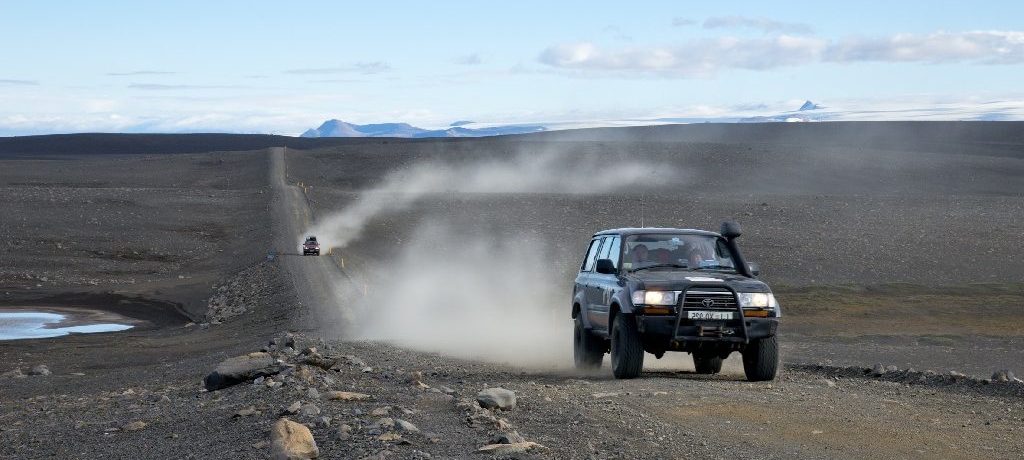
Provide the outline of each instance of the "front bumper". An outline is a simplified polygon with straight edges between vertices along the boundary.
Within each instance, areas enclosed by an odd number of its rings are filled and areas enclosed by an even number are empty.
[[[637,322],[641,334],[651,339],[677,345],[686,342],[727,342],[745,344],[750,340],[766,338],[776,335],[778,327],[779,318],[744,318],[745,332],[744,337],[744,328],[731,328],[732,332],[722,331],[721,323],[683,320],[676,329],[677,315],[637,315]]]

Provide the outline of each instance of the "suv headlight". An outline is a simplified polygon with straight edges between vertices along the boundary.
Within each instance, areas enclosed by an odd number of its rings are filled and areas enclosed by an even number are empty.
[[[778,313],[781,313],[779,304],[772,293],[742,293],[738,293],[740,306],[743,308],[761,308],[774,310]]]
[[[669,306],[677,304],[678,291],[653,291],[637,290],[632,293],[631,299],[634,305],[654,305]]]

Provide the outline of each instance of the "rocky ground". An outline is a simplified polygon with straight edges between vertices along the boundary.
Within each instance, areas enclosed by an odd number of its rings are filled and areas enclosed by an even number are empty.
[[[831,145],[821,158],[807,145],[656,142],[645,144],[620,140],[557,141],[558,148],[611,158],[639,152],[693,166],[700,174],[647,192],[585,197],[542,193],[474,196],[443,194],[371,221],[364,236],[342,253],[314,259],[288,254],[308,224],[358,199],[359,193],[393,169],[427,159],[467,162],[551,145],[519,141],[363,142],[310,151],[63,157],[0,157],[1,281],[3,308],[47,305],[109,310],[148,323],[124,332],[0,343],[0,458],[266,458],[288,449],[335,458],[1019,458],[1024,448],[1024,386],[1012,372],[1021,360],[1021,271],[1015,240],[1020,237],[1020,149],[1004,143],[961,154],[944,147],[920,156],[889,145],[867,148]],[[388,262],[417,231],[419,222],[442,218],[473,231],[527,232],[552,246],[556,278],[569,278],[582,243],[593,229],[620,225],[616,212],[643,201],[650,224],[712,227],[723,218],[736,217],[748,228],[743,247],[763,265],[785,308],[784,367],[776,382],[747,383],[734,356],[719,376],[696,375],[686,354],[648,360],[642,379],[615,381],[607,370],[580,375],[563,364],[543,365],[462,359],[383,343],[339,339],[351,318],[335,315],[350,291],[327,291],[322,286],[348,282],[361,289],[388,278]],[[764,188],[708,192],[720,179],[730,164],[746,177],[766,176]],[[872,166],[894,152],[900,161]],[[778,160],[744,166],[767,155]]]
[[[84,457],[90,456],[204,458],[210,455],[263,459],[274,449],[273,427],[282,417],[305,427],[323,458],[466,458],[480,451],[519,458],[684,458],[696,455],[711,458],[832,458],[839,457],[926,458],[1015,457],[1023,447],[1018,433],[1024,428],[1024,386],[1018,381],[984,381],[962,376],[899,369],[790,365],[775,383],[746,383],[734,369],[716,377],[698,376],[684,370],[654,370],[639,381],[616,381],[605,375],[578,375],[565,371],[529,371],[405,351],[377,343],[328,343],[301,335],[280,334],[241,358],[244,364],[224,373],[242,382],[209,392],[197,382],[169,383],[154,379],[105,390],[27,396],[16,408],[5,408],[4,455],[20,458],[49,456]],[[485,409],[495,388],[512,391],[516,405]],[[7,385],[61,377],[41,376],[5,376]]]

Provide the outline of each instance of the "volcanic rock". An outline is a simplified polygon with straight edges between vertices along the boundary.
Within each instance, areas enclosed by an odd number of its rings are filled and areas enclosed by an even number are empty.
[[[214,371],[204,379],[204,385],[209,392],[225,388],[239,383],[251,381],[258,377],[273,375],[278,373],[283,369],[270,354],[263,352],[257,352],[227,359],[221,362]]]
[[[299,460],[317,458],[319,454],[319,450],[310,430],[304,425],[290,421],[286,418],[280,418],[273,426],[271,432],[271,458],[278,460]]]
[[[513,391],[501,388],[488,388],[480,392],[477,396],[477,401],[482,408],[493,409],[510,410],[516,407],[516,396]]]
[[[534,442],[527,441],[527,442],[514,443],[510,444],[490,444],[482,447],[476,452],[483,453],[487,453],[499,455],[503,455],[526,452],[526,451],[537,448],[544,449],[545,447]]]
[[[371,396],[367,394],[354,392],[340,391],[328,391],[326,394],[326,398],[329,400],[346,401],[352,401],[367,400],[371,398]]]

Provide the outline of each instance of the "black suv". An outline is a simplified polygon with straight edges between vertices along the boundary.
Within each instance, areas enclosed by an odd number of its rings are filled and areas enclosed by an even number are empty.
[[[667,350],[692,353],[697,373],[713,374],[721,371],[723,360],[734,351],[741,352],[746,378],[752,382],[775,379],[778,364],[777,331],[781,310],[768,285],[756,279],[758,267],[743,260],[735,241],[741,234],[738,224],[727,222],[722,224],[721,233],[687,229],[659,228],[629,228],[601,231],[594,235],[575,281],[572,309],[574,323],[574,359],[577,369],[596,369],[601,366],[604,354],[610,350],[613,374],[617,378],[635,378],[641,373],[645,351],[661,358]]]
[[[303,255],[311,255],[320,256],[320,246],[315,236],[308,236],[302,246]]]

